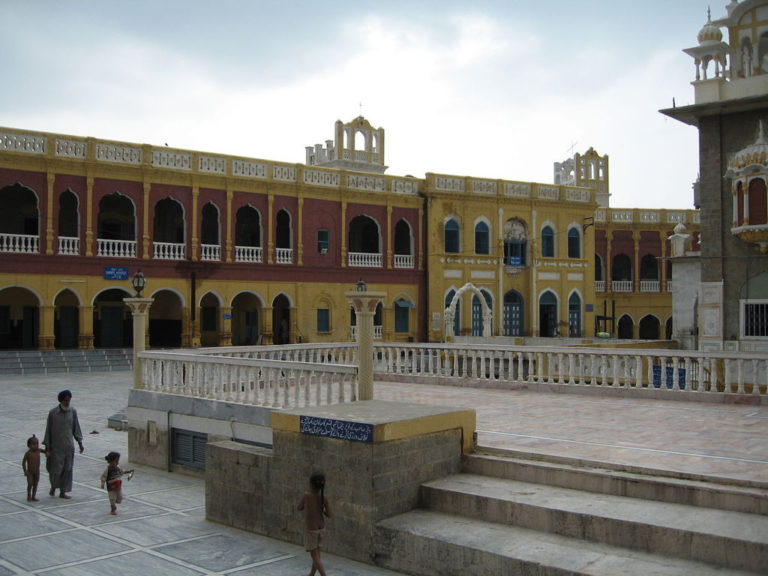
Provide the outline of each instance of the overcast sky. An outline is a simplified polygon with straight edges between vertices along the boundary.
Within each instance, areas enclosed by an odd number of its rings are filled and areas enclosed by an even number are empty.
[[[332,139],[335,120],[349,121],[361,113],[375,126],[385,128],[387,174],[423,176],[429,172],[552,183],[554,163],[591,148],[610,156],[611,207],[691,208],[691,186],[698,173],[697,130],[662,116],[658,109],[693,103],[694,61],[680,50],[694,45],[711,2],[713,18],[724,16],[726,0],[562,0],[434,1],[174,0],[1,0],[0,5],[0,61],[4,84],[0,101],[0,126],[78,135],[291,162],[304,162],[304,147]]]

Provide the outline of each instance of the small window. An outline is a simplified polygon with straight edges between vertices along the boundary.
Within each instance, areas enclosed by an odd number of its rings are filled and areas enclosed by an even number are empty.
[[[581,258],[581,237],[577,228],[571,228],[568,232],[568,258]]]
[[[412,306],[410,302],[402,299],[395,301],[395,333],[409,333],[409,311]]]
[[[205,448],[207,441],[207,434],[179,429],[174,428],[172,431],[172,463],[179,464],[203,470],[205,469]]]
[[[329,250],[329,231],[325,229],[318,229],[317,232],[317,252],[321,254],[327,254]]]
[[[554,233],[553,229],[549,226],[545,226],[542,230],[541,237],[541,253],[542,257],[555,257],[554,237]]]
[[[444,248],[446,253],[459,253],[459,225],[454,219],[450,219],[445,223],[444,232]]]
[[[326,333],[330,332],[330,310],[326,308],[318,308],[317,311],[317,326],[316,331],[319,333]]]
[[[483,222],[478,222],[475,227],[475,253],[478,254],[485,255],[489,254],[489,228],[487,224]]]

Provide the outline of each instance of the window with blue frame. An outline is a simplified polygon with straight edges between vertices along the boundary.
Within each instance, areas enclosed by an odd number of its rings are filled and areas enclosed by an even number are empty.
[[[581,235],[578,228],[573,227],[568,232],[568,258],[581,258]]]
[[[475,253],[478,254],[485,255],[489,254],[489,228],[487,224],[481,221],[476,224],[475,229]]]
[[[329,231],[326,229],[318,229],[317,232],[317,252],[323,254],[328,253],[329,249]]]
[[[450,219],[445,223],[444,230],[444,248],[446,253],[459,253],[460,249],[459,237],[460,229],[458,224],[455,219]]]
[[[411,302],[403,299],[395,300],[395,333],[408,333],[410,329],[409,325],[410,309],[413,306]]]
[[[330,310],[326,308],[317,308],[317,326],[316,331],[319,333],[326,333],[330,332]]]
[[[553,229],[549,226],[545,226],[542,230],[541,235],[541,257],[555,257],[555,250],[554,233]]]

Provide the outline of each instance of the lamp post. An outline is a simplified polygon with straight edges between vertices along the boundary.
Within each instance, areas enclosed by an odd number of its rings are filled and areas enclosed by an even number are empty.
[[[366,283],[361,279],[355,284],[355,290],[344,294],[355,311],[357,322],[356,336],[358,347],[358,400],[373,400],[373,324],[376,307],[386,296],[386,292],[368,292]]]
[[[147,283],[146,278],[139,268],[133,277],[131,283],[136,294],[132,297],[123,299],[129,307],[131,311],[133,320],[133,358],[134,380],[134,388],[143,388],[142,371],[138,354],[146,349],[146,320],[149,309],[154,300],[153,298],[144,298],[140,295]]]

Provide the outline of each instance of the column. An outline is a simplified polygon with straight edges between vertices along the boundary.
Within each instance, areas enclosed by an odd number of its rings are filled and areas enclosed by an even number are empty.
[[[53,219],[55,202],[54,201],[54,193],[55,173],[47,172],[47,197],[45,239],[45,255],[53,255],[54,251],[53,247],[54,237],[54,232]]]
[[[94,177],[87,177],[86,207],[85,222],[86,220],[85,236],[84,240],[85,244],[85,256],[90,257],[94,256],[93,249],[93,214],[94,210],[93,203],[93,193]],[[90,348],[92,348],[92,340],[91,344]]]
[[[219,310],[221,317],[221,326],[219,332],[219,346],[232,346],[232,307],[222,306]]]
[[[188,348],[193,347],[193,340],[192,335],[194,330],[194,326],[191,317],[191,308],[187,306],[182,308],[181,341],[181,348]],[[198,348],[199,346],[199,338],[198,340]]]
[[[657,261],[657,265],[659,268],[659,292],[666,291],[667,281],[667,268],[666,251],[667,247],[666,240],[666,233],[660,230],[659,234],[661,247],[661,258]]]
[[[297,217],[298,223],[298,227],[295,228],[294,232],[296,235],[296,245],[297,249],[296,262],[298,266],[303,266],[303,209],[304,199],[302,195],[298,199],[298,213]],[[291,341],[294,342],[293,338]]]
[[[347,239],[346,235],[347,229],[347,199],[343,197],[341,205],[341,216],[339,224],[339,228],[341,263],[341,267],[343,268],[347,266]]]
[[[269,264],[274,264],[274,237],[273,233],[274,221],[273,223],[274,215],[274,196],[271,190],[268,194],[268,213],[266,221],[264,224],[263,229],[266,234],[267,242],[263,243],[266,247],[267,252],[265,260]]]
[[[613,292],[612,275],[612,232],[606,230],[606,258],[604,264],[606,293]]]
[[[382,266],[387,269],[393,269],[393,241],[394,231],[392,227],[392,214],[393,210],[392,206],[388,202],[387,209],[387,216],[386,229],[384,232],[384,236],[386,243],[385,261]]]
[[[38,348],[41,350],[50,350],[54,349],[55,336],[54,333],[54,323],[55,307],[48,305],[39,306],[40,312],[40,333],[38,339]]]
[[[189,233],[188,233],[191,238],[189,259],[192,261],[199,261],[199,255],[198,216],[199,212],[199,186],[196,182],[192,188],[192,206],[191,229]]]
[[[134,388],[138,389],[143,388],[142,373],[142,368],[138,354],[146,349],[147,329],[147,318],[150,307],[154,300],[153,298],[146,298],[137,297],[133,298],[126,298],[123,300],[130,309],[133,317],[133,360],[134,382]]]
[[[640,248],[640,231],[633,231],[632,235],[634,252],[633,269],[633,273],[632,292],[640,292],[640,254],[639,256]]]
[[[224,231],[225,233],[225,253],[222,259],[228,263],[233,262],[233,228],[234,230],[232,213],[233,205],[233,191],[228,188],[226,194],[226,219]],[[231,340],[231,331],[230,333],[230,342]]]
[[[270,345],[274,344],[273,333],[273,308],[270,306],[261,308],[262,338],[262,345]]]
[[[142,240],[142,253],[139,258],[150,259],[150,236],[149,232],[150,228],[149,219],[151,184],[148,182],[144,182],[143,187],[143,217],[142,232],[141,236]]]
[[[373,400],[373,370],[374,366],[373,357],[373,324],[376,307],[387,294],[383,292],[368,292],[364,283],[360,281],[355,292],[345,292],[346,298],[354,308],[356,314],[358,354],[358,400]]]
[[[94,306],[79,306],[79,349],[93,349],[94,345],[93,320]]]

